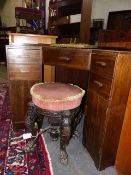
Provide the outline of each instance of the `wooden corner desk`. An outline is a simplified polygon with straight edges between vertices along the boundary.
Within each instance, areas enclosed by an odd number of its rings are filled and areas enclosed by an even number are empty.
[[[35,83],[42,81],[42,74],[44,81],[57,81],[72,82],[80,86],[86,90],[86,99],[84,103],[85,107],[85,114],[83,134],[83,143],[93,159],[97,168],[101,170],[109,166],[114,165],[122,126],[131,82],[131,52],[107,50],[93,49],[83,48],[85,49],[77,48],[63,48],[37,44],[35,45],[10,45],[6,47],[8,74],[10,86],[10,97],[13,114],[13,124],[14,126],[23,124],[27,108],[27,104],[31,99],[30,92],[30,87]],[[47,67],[43,67],[42,64],[47,65]],[[75,69],[79,71],[75,73]]]

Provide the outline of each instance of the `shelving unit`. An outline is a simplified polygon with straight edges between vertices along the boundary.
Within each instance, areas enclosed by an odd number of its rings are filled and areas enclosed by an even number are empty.
[[[73,1],[74,0],[68,1],[70,0],[57,1],[59,0],[55,1],[50,0],[49,7],[49,15],[48,32],[49,34],[58,35],[60,37],[68,37],[70,36],[75,37],[79,37],[80,29],[80,22],[76,23],[71,23],[70,18],[71,15],[79,14],[81,13],[82,1],[83,0],[79,0]],[[72,33],[72,26],[74,31]],[[73,27],[74,26],[76,27]]]
[[[72,38],[73,40],[73,41],[85,43],[89,43],[90,35],[91,14],[92,6],[92,1],[94,0],[50,0],[49,5],[49,16],[48,29],[48,33],[51,35],[58,35],[59,39],[59,41],[61,44],[64,40],[64,43],[69,43]],[[71,15],[75,15],[77,14],[81,14],[81,18],[80,22],[71,23]]]
[[[16,30],[17,32],[26,33],[35,33],[44,34],[45,28],[45,0],[33,0],[31,1],[30,1],[26,4],[25,2],[25,7],[16,7],[15,9],[16,25]],[[26,25],[21,27],[20,24],[20,19],[24,19],[26,21]]]

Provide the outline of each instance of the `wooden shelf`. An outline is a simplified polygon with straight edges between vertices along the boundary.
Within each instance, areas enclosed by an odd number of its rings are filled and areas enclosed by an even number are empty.
[[[58,0],[54,1],[50,0],[49,5],[49,13],[48,30],[48,34],[53,35],[58,35],[60,38],[63,34],[64,37],[65,35],[68,36],[70,38],[77,37],[75,36],[79,37],[79,41],[83,42],[84,43],[89,43],[90,33],[91,14],[92,4],[92,0]],[[76,15],[77,14],[81,14],[81,22],[77,23],[71,23],[70,20],[70,16],[72,15]],[[67,21],[66,18],[67,17],[69,18]],[[74,34],[73,32],[74,29]],[[72,28],[73,26],[73,30]]]
[[[80,22],[76,23],[71,23],[70,20],[70,15],[80,14],[81,12],[82,4],[82,0],[62,0],[60,1],[55,1],[54,3],[50,3],[50,5],[49,10],[50,8],[49,15],[49,26],[48,31],[50,35],[54,34],[59,36],[60,37],[79,37],[80,33]]]

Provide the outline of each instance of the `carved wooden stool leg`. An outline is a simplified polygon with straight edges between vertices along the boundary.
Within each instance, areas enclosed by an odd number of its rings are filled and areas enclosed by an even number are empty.
[[[61,163],[66,165],[67,163],[68,165],[68,155],[66,151],[66,146],[68,145],[71,135],[71,120],[69,116],[63,116],[62,121],[62,123],[60,129],[61,134],[60,135],[60,161]]]
[[[36,122],[38,126],[36,127],[39,129],[43,128],[42,127],[44,116],[40,116],[37,114]]]
[[[82,118],[83,117],[81,108],[79,108],[81,107],[77,108],[76,113],[74,115],[72,125],[73,137],[79,137],[80,135],[78,130],[76,130],[77,126],[80,122]]]
[[[32,132],[34,128],[35,124],[35,121],[37,117],[36,112],[36,108],[34,104],[32,103],[34,102],[29,102],[28,104],[28,108],[25,118],[25,125],[28,130]]]

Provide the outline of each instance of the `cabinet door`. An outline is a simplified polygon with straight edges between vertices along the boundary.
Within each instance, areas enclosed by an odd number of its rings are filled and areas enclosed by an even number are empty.
[[[10,80],[10,101],[13,114],[13,125],[16,127],[18,127],[22,125],[23,126],[25,118],[25,115],[27,111],[27,104],[30,100],[31,101],[30,89],[32,85],[33,86],[36,83],[38,83],[38,80]]]
[[[88,98],[88,106],[87,113],[85,117],[84,127],[83,134],[83,144],[84,144],[91,155],[94,161],[97,168],[100,169],[100,163],[102,151],[102,147],[104,136],[104,124],[106,120],[106,114],[108,103],[109,102],[105,100],[99,96],[94,92],[89,91]]]

